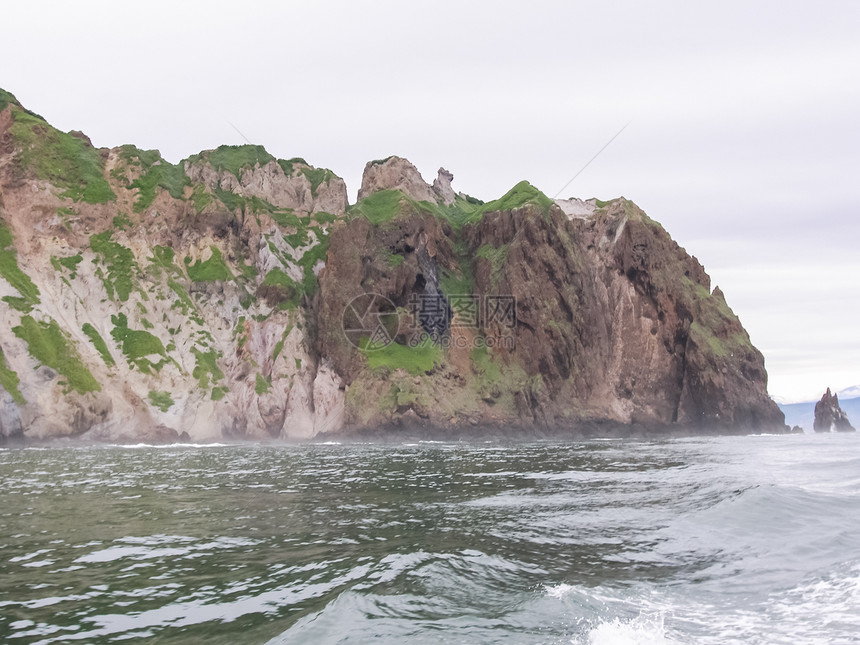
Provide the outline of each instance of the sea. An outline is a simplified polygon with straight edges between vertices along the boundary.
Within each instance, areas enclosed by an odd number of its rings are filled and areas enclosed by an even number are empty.
[[[595,644],[730,643],[815,644],[860,643],[860,438],[855,433],[648,440],[513,442],[266,444],[48,446],[0,449],[0,643],[192,643],[255,644],[414,643]]]

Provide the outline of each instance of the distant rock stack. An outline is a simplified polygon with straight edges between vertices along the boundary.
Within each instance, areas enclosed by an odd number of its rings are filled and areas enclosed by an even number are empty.
[[[832,394],[830,388],[828,388],[822,398],[815,406],[814,428],[815,432],[849,432],[856,430],[850,423],[846,414],[839,406],[838,395]]]

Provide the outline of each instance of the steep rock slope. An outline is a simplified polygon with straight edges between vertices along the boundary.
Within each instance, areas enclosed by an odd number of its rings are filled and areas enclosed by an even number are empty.
[[[116,441],[265,437],[300,438],[384,428],[455,433],[474,426],[589,432],[626,427],[733,432],[782,428],[782,415],[767,397],[764,361],[698,262],[675,244],[664,230],[628,200],[554,202],[523,181],[498,201],[486,204],[451,189],[452,175],[443,169],[431,187],[408,161],[397,156],[367,165],[358,204],[348,207],[344,182],[329,170],[314,168],[301,159],[277,160],[260,146],[222,146],[171,165],[156,152],[128,146],[97,150],[82,133],[61,133],[0,90],[0,346],[0,438],[69,436]]]
[[[259,146],[221,147],[172,166],[156,152],[127,147],[96,150],[83,135],[60,133],[5,92],[0,97],[0,310],[1,436],[44,437],[74,435],[95,439],[170,439],[184,433],[197,440],[215,437],[307,437],[337,422],[342,396],[334,375],[307,350],[307,301],[316,292],[316,275],[324,262],[329,227],[346,209],[346,186],[331,171],[313,168],[301,160],[276,160]]]
[[[662,228],[626,199],[594,204],[586,216],[572,216],[524,181],[498,201],[480,205],[461,196],[449,207],[377,185],[332,232],[328,265],[321,274],[320,354],[327,356],[347,387],[346,428],[427,426],[447,428],[505,424],[517,427],[594,431],[614,427],[735,432],[754,428],[784,431],[783,415],[767,395],[764,361],[717,287],[713,291],[703,267],[676,244]],[[380,294],[400,312],[400,325],[391,344],[367,344],[363,353],[344,339],[339,314],[355,298],[367,293]],[[428,285],[437,286],[442,295],[432,306],[434,312],[446,311],[442,344],[429,342],[437,331],[420,322],[429,316],[413,305],[417,296],[427,302]],[[515,305],[514,319],[490,315],[500,300]]]

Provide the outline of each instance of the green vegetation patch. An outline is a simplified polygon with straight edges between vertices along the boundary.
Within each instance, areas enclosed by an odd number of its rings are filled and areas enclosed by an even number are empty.
[[[329,236],[320,229],[315,229],[315,233],[317,237],[317,243],[307,250],[297,262],[297,264],[303,271],[303,277],[302,286],[304,293],[310,297],[316,291],[318,284],[317,276],[314,272],[314,268],[320,262],[326,261],[329,244]]]
[[[308,244],[310,240],[308,229],[300,228],[296,233],[284,236],[284,239],[291,248],[297,249]]]
[[[214,200],[213,195],[207,191],[205,186],[201,184],[194,186],[191,196],[191,199],[197,214],[202,213]]]
[[[118,215],[113,218],[112,222],[114,227],[119,230],[124,230],[132,225],[130,218],[124,213],[120,212]]]
[[[405,261],[405,257],[403,255],[390,253],[386,260],[387,265],[391,267],[396,267],[401,265]]]
[[[415,347],[392,343],[382,348],[368,351],[366,353],[368,367],[373,370],[386,369],[393,371],[397,369],[402,369],[413,375],[418,375],[432,370],[436,364],[441,363],[443,354],[440,346],[434,343],[429,339],[425,339]]]
[[[138,193],[134,205],[135,212],[141,212],[153,203],[158,188],[167,190],[174,199],[183,199],[185,186],[190,185],[190,180],[185,174],[182,164],[171,164],[163,159],[158,150],[141,150],[132,145],[126,145],[121,148],[120,157],[128,163],[138,165],[141,170],[140,176],[125,186],[129,189],[137,189]]]
[[[293,227],[300,227],[304,224],[295,213],[293,209],[275,209],[269,213],[272,218],[279,226],[284,228]]]
[[[324,183],[329,181],[336,176],[330,169],[320,168],[303,167],[300,172],[309,180],[311,187],[311,192],[313,196],[317,195],[318,188]]]
[[[22,405],[26,404],[26,401],[18,388],[19,380],[17,373],[9,368],[6,362],[5,355],[0,347],[0,387],[10,394],[12,398],[17,404]]]
[[[492,359],[489,349],[485,346],[480,346],[473,349],[470,354],[471,359],[474,371],[483,377],[487,381],[491,383],[496,383],[500,381],[502,376],[500,368]]]
[[[205,261],[198,260],[190,265],[190,258],[186,258],[188,273],[190,279],[195,282],[212,282],[221,280],[226,281],[233,280],[233,276],[223,259],[220,249],[214,246],[210,246],[211,253],[211,257]]]
[[[249,144],[237,146],[222,145],[211,151],[205,151],[187,158],[192,164],[200,160],[206,161],[218,170],[226,170],[239,179],[244,169],[251,168],[258,164],[262,166],[276,159],[267,152],[263,146]]]
[[[23,168],[30,168],[39,179],[43,179],[64,190],[61,196],[70,199],[94,204],[112,202],[116,197],[104,175],[104,160],[99,152],[81,138],[58,131],[37,115],[13,105],[12,109],[13,121],[11,132],[16,144],[22,148],[16,162]]]
[[[47,322],[38,322],[29,315],[21,317],[21,324],[12,329],[13,333],[28,344],[29,353],[41,363],[53,369],[65,378],[69,391],[75,390],[82,394],[102,389],[82,360],[73,342],[52,318]]]
[[[94,326],[89,323],[84,323],[82,326],[82,331],[89,339],[95,348],[99,353],[107,366],[115,366],[115,361],[110,353],[106,343]]]
[[[715,336],[709,328],[695,321],[691,324],[690,331],[690,335],[695,343],[701,347],[707,347],[712,355],[717,357],[724,358],[730,355],[731,349],[728,344]]]
[[[157,245],[153,247],[153,254],[149,259],[150,263],[158,267],[167,271],[169,275],[182,275],[182,270],[174,263],[175,253],[173,248],[166,246]]]
[[[223,399],[229,391],[228,387],[222,386],[217,386],[212,389],[210,398],[214,401],[219,401]]]
[[[177,299],[171,307],[180,309],[184,315],[192,314],[192,319],[202,326],[203,322],[199,315],[196,306],[184,286],[170,277],[167,282],[169,288],[177,295]]]
[[[274,364],[281,353],[283,349],[285,342],[293,328],[293,324],[289,324],[284,331],[280,340],[276,344],[274,348],[272,362]]]
[[[129,364],[136,367],[145,373],[152,373],[153,370],[157,372],[168,362],[165,349],[160,339],[147,331],[141,330],[135,330],[128,328],[128,322],[125,314],[121,313],[115,316],[111,316],[111,321],[114,325],[111,335],[120,346]],[[155,355],[165,358],[155,364],[147,357]]]
[[[10,93],[0,88],[0,112],[4,109],[11,103],[14,105],[19,105],[17,99]]]
[[[382,190],[374,193],[366,197],[350,208],[350,213],[360,215],[366,217],[372,225],[378,226],[394,219],[401,211],[401,203],[408,199],[404,194],[397,190]]]
[[[20,297],[13,297],[7,296],[2,299],[15,309],[28,314],[34,305],[39,304],[40,300],[40,292],[29,276],[20,269],[17,262],[17,256],[11,231],[5,223],[0,220],[0,275],[13,287],[19,292]]]
[[[311,216],[313,220],[321,224],[327,224],[336,221],[338,217],[330,213],[322,211],[315,213]]]
[[[448,222],[454,230],[458,231],[462,229],[465,225],[479,221],[483,213],[482,208],[483,202],[472,197],[457,195],[453,204],[447,207],[436,205],[432,205],[427,202],[423,202],[422,205],[426,205],[438,217]]]
[[[257,395],[262,395],[270,392],[271,386],[267,379],[263,377],[259,372],[256,376],[255,391]]]
[[[148,398],[151,404],[165,413],[175,404],[170,393],[163,391],[153,391],[148,392]]]
[[[371,163],[372,166],[381,165],[385,164],[387,162],[391,159],[396,155],[391,155],[387,157],[382,159],[372,160]]]
[[[137,267],[131,250],[118,243],[111,240],[112,232],[107,231],[90,237],[90,245],[92,250],[102,258],[107,268],[107,276],[102,272],[100,277],[111,300],[116,297],[122,302],[127,301],[134,285],[134,277]]]
[[[278,159],[277,162],[281,167],[285,174],[285,175],[289,177],[293,175],[294,169],[294,165],[297,164],[305,165],[305,166],[309,165],[304,159],[299,157],[296,157],[288,160]]]
[[[489,202],[478,207],[477,211],[482,213],[511,210],[531,203],[540,206],[543,211],[547,214],[553,204],[552,200],[536,188],[526,181],[521,181],[509,191],[504,196],[497,200]]]
[[[245,210],[247,201],[244,197],[222,189],[217,188],[214,190],[214,194],[230,211]]]
[[[744,354],[754,350],[748,335],[739,324],[738,320],[723,298],[709,293],[705,287],[695,283],[687,277],[682,277],[682,284],[692,302],[694,319],[690,328],[690,335],[694,342],[701,347],[707,347],[713,356],[723,358],[739,353]],[[726,332],[733,327],[742,331],[729,334]]]
[[[82,254],[78,253],[77,255],[59,258],[52,256],[51,259],[52,266],[58,271],[67,270],[71,279],[76,277],[78,265],[82,262],[83,258]]]
[[[224,374],[217,365],[218,353],[214,350],[203,351],[193,347],[192,352],[195,356],[196,361],[196,365],[192,373],[193,377],[197,379],[199,384],[202,389],[208,389],[210,382],[210,376],[212,383],[216,383],[224,378]]]

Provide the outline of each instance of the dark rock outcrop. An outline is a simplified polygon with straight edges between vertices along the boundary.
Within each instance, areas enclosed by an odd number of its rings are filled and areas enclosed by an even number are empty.
[[[847,416],[839,405],[838,395],[832,394],[830,388],[827,389],[820,401],[815,404],[814,432],[849,432],[856,430],[850,423]]]
[[[783,415],[767,395],[764,361],[717,287],[711,292],[709,279],[699,262],[678,246],[660,226],[623,197],[602,206],[591,217],[571,218],[528,184],[521,184],[497,203],[471,208],[462,202],[438,212],[404,196],[383,221],[357,217],[333,231],[327,266],[320,276],[319,353],[330,357],[353,397],[347,396],[347,431],[378,425],[403,426],[414,413],[431,426],[451,428],[498,424],[530,428],[581,430],[594,427],[631,426],[653,431],[713,432],[786,431]],[[383,296],[407,312],[411,295],[424,289],[432,272],[427,261],[432,261],[453,315],[436,359],[428,369],[416,369],[403,359],[414,342],[415,321],[405,315],[397,342],[403,349],[387,348],[384,359],[362,355],[342,340],[337,315],[350,299],[369,291]],[[488,315],[488,305],[511,304],[511,317]],[[472,296],[474,302],[462,303],[462,295]]]

